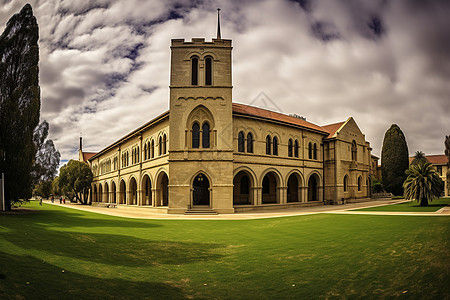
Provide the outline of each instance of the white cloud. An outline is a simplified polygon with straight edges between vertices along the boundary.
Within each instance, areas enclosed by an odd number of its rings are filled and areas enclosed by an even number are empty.
[[[168,109],[170,49],[170,38],[216,37],[216,7],[222,7],[222,37],[233,39],[233,101],[249,104],[263,90],[284,112],[294,112],[307,117],[309,121],[322,125],[345,120],[350,116],[354,117],[374,149],[375,156],[380,154],[384,133],[393,122],[399,125],[407,137],[410,153],[421,150],[428,154],[442,154],[444,136],[450,133],[450,85],[449,6],[441,1],[388,2],[384,1],[350,1],[338,2],[321,0],[311,1],[306,12],[297,2],[288,0],[242,1],[209,1],[195,2],[178,0],[168,1],[97,1],[93,5],[91,1],[33,0],[32,4],[40,27],[40,60],[42,99],[41,118],[50,122],[50,136],[62,154],[62,159],[77,158],[78,136],[82,130],[87,150],[99,150]],[[0,27],[27,2],[7,0],[0,8]]]

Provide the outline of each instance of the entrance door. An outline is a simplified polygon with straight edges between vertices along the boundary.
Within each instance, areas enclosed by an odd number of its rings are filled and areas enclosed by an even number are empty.
[[[210,205],[210,196],[209,189],[210,185],[208,179],[204,174],[200,173],[195,178],[193,184],[193,205]]]

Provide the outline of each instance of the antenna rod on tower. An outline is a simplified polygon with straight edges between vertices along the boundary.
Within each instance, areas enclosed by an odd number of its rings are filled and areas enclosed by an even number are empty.
[[[220,24],[220,10],[222,9],[218,8],[217,7],[218,15],[218,20],[217,35],[217,39],[221,40],[219,39],[221,39]]]

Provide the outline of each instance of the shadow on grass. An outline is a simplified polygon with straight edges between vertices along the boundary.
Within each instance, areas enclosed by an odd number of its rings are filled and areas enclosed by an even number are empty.
[[[0,252],[0,264],[2,267],[0,271],[0,299],[145,299],[181,299],[186,298],[180,288],[168,284],[156,282],[140,282],[125,280],[119,278],[113,279],[109,279],[84,275],[66,270],[62,272],[61,268],[44,262],[31,256],[17,256]]]
[[[142,222],[137,220],[116,218],[97,214],[87,214],[58,209],[42,209],[33,214],[1,216],[0,224],[9,230],[0,234],[5,240],[23,249],[43,251],[54,255],[115,266],[129,266],[133,267],[158,265],[162,264],[175,265],[189,264],[195,262],[220,259],[223,255],[216,253],[223,245],[210,243],[186,242],[163,240],[152,238],[150,229],[163,226],[154,224],[150,221]],[[94,233],[88,229],[92,227],[110,227],[103,233]],[[72,227],[84,227],[76,232],[57,229]],[[134,237],[137,233],[140,237]]]
[[[26,238],[22,235],[11,232],[4,234],[4,239],[17,246],[23,249],[44,251],[55,255],[116,266],[128,266],[135,267],[165,264],[174,265],[180,265],[203,261],[219,259],[224,256],[214,252],[224,246],[218,244],[187,242],[179,242],[159,240],[142,239],[123,235],[105,234],[83,233],[70,233],[48,230],[44,228],[41,230],[34,230],[32,234],[36,237]]]

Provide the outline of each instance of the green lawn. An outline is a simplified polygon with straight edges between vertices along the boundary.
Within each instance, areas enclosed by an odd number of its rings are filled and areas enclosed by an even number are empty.
[[[352,298],[380,298],[403,297],[415,299],[450,299],[449,287],[450,279],[450,217],[379,216],[322,214],[268,219],[236,221],[168,220],[143,220],[119,218],[60,207],[31,203],[31,213],[0,215],[0,299],[93,299],[106,298],[125,299],[162,298],[271,299]]]
[[[423,207],[419,206],[419,203],[415,201],[410,201],[402,203],[390,205],[386,205],[374,207],[359,209],[355,209],[358,211],[380,211],[403,212],[434,212],[450,204],[450,198],[440,198],[429,203],[429,206]]]

